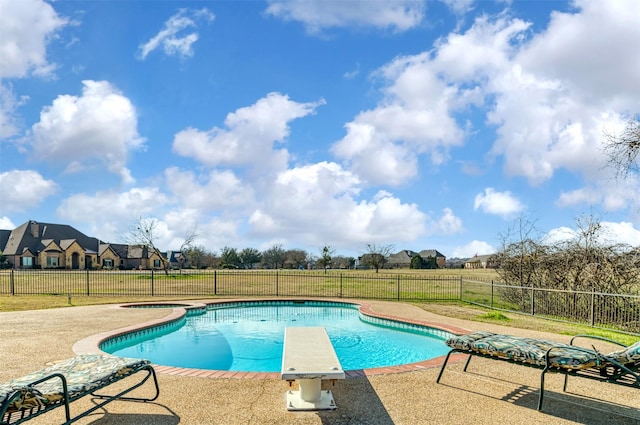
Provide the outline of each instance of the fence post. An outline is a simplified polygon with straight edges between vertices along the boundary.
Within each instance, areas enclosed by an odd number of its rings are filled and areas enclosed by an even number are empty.
[[[343,275],[344,274],[340,273],[340,281],[339,279],[340,284],[339,289],[339,298],[342,298],[343,296]]]
[[[278,295],[279,290],[278,292],[279,278],[278,280],[279,275],[279,271],[277,270],[276,271],[275,291],[275,296],[279,296]]]
[[[397,299],[399,302],[401,298],[400,291],[400,279],[401,281],[400,275],[397,275]]]
[[[217,295],[217,272],[218,271],[214,270],[214,295]]]
[[[154,269],[151,269],[151,295],[153,298],[155,292],[154,287],[155,282],[154,281]]]
[[[14,276],[14,272],[13,268],[10,272],[10,287],[11,295],[15,295],[15,289]]]
[[[590,323],[591,327],[594,327],[595,323],[595,287],[592,287],[591,299],[590,318]]]
[[[463,280],[462,276],[459,276],[459,300],[462,301],[463,301]]]
[[[535,315],[535,288],[531,287],[531,314],[532,316]]]
[[[491,283],[491,290],[490,305],[490,309],[493,309],[494,297],[494,281],[492,278]]]
[[[87,296],[90,296],[90,291],[89,274],[89,269],[86,269],[86,290]]]

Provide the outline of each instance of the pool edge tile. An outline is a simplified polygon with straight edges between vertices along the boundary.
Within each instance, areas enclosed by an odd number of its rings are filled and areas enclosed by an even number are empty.
[[[103,352],[99,347],[104,341],[133,332],[152,328],[161,325],[167,325],[186,316],[187,307],[174,307],[166,317],[145,322],[139,325],[133,325],[87,337],[73,345],[73,350],[76,354]],[[153,364],[157,374],[187,377],[196,377],[208,379],[281,379],[280,372],[246,372],[185,368]],[[330,302],[357,305],[361,313],[371,317],[425,327],[454,334],[461,334],[469,332],[469,330],[441,323],[408,319],[393,315],[378,313],[373,310],[370,302],[365,301],[338,299],[318,299],[309,301],[320,302]],[[357,378],[380,375],[412,372],[441,366],[444,361],[445,355],[420,362],[401,365],[367,369],[345,370],[346,378]],[[235,299],[226,299],[195,302],[193,303],[210,305],[249,301],[253,302],[266,301],[276,301],[271,299],[257,300]],[[467,357],[464,354],[451,355],[450,362],[459,361]],[[278,301],[291,301],[286,299],[277,299]]]

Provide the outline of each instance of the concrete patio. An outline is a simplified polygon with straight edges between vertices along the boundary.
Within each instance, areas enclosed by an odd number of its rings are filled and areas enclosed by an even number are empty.
[[[311,412],[290,412],[286,410],[284,400],[287,383],[276,378],[249,379],[203,378],[158,374],[161,392],[157,401],[149,404],[116,401],[106,406],[106,410],[80,420],[78,424],[159,425],[184,424],[407,424],[477,424],[484,423],[533,424],[640,424],[640,394],[637,390],[575,378],[570,380],[568,392],[562,393],[562,376],[548,375],[543,412],[536,411],[540,372],[529,368],[474,357],[468,371],[464,373],[460,362],[448,366],[440,384],[435,383],[439,368],[435,367],[404,373],[353,377],[337,382],[332,389],[338,408],[333,411]],[[33,371],[48,364],[74,356],[72,348],[77,341],[92,335],[160,318],[169,313],[163,309],[120,309],[104,305],[96,306],[0,313],[0,383]],[[435,322],[471,330],[482,330],[530,336],[568,342],[568,336],[529,331],[450,318],[429,313],[413,305],[387,302],[371,302],[372,311],[413,320]],[[62,408],[28,422],[33,425],[62,423],[64,414]],[[88,398],[72,404],[72,412],[78,411],[91,404]]]

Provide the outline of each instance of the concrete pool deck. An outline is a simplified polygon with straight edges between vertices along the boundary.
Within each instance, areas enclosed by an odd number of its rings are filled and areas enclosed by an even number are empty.
[[[376,424],[478,424],[483,423],[534,424],[640,424],[640,394],[638,390],[576,378],[569,380],[568,392],[562,393],[562,376],[551,374],[546,379],[545,403],[541,412],[536,411],[540,375],[538,370],[480,358],[473,358],[467,373],[462,372],[462,362],[448,365],[440,384],[434,383],[439,371],[438,362],[401,373],[377,374],[355,373],[348,379],[339,381],[331,388],[338,406],[334,411],[308,412],[289,412],[283,403],[288,385],[277,376],[253,376],[247,379],[204,377],[195,372],[189,377],[159,368],[160,397],[153,403],[114,402],[106,406],[105,411],[80,420],[78,424],[158,425],[183,424]],[[107,305],[0,313],[0,382],[32,372],[54,362],[74,356],[73,345],[80,341],[97,334],[163,318],[171,312],[164,309],[122,309]],[[427,312],[416,306],[402,303],[366,301],[374,313],[419,322],[440,323],[449,327],[473,330],[483,330],[549,339],[568,342],[567,336],[454,319]],[[37,425],[63,422],[63,409],[57,409],[27,423]],[[85,409],[93,402],[89,398],[72,403],[72,413]]]

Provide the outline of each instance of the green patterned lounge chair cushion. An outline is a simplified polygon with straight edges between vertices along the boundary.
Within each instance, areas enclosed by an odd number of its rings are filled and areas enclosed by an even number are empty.
[[[102,386],[132,372],[145,365],[149,364],[148,360],[118,357],[98,354],[84,354],[48,367],[0,385],[0,405],[16,390],[22,391],[22,397],[13,403],[12,410],[24,409],[59,401],[63,395],[62,383],[60,379],[52,379],[29,388],[32,382],[55,373],[61,374],[67,379],[68,392],[70,397],[85,395]]]
[[[598,357],[595,352],[578,348],[565,344],[532,338],[527,338],[498,334],[490,334],[481,338],[480,333],[469,334],[466,342],[457,341],[453,338],[447,341],[448,345],[454,348],[461,349],[507,360],[535,365],[543,367],[546,365],[546,355],[549,350],[549,360],[552,367],[565,369],[583,369],[599,365]],[[465,348],[465,343],[468,343],[468,348]]]
[[[640,340],[634,344],[624,349],[619,350],[609,353],[606,357],[614,360],[622,364],[628,365],[629,364],[635,364],[640,363]]]
[[[470,334],[456,335],[450,338],[445,342],[449,346],[460,350],[471,351],[471,344],[477,340],[490,336],[497,335],[494,333],[482,331],[477,332],[469,333]]]

